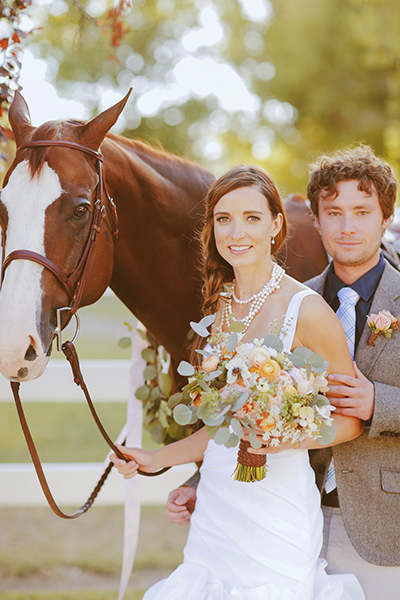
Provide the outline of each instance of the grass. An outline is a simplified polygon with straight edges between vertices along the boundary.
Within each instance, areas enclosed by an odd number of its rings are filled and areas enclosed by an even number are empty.
[[[115,600],[122,560],[123,507],[94,507],[84,516],[74,521],[66,521],[55,516],[46,508],[3,508],[0,513],[0,600],[58,600],[73,600],[78,597],[82,600]],[[140,531],[136,557],[129,588],[125,600],[140,600],[145,590],[155,581],[171,572],[181,563],[183,549],[189,528],[172,525],[166,517],[164,507],[142,507]],[[79,586],[83,580],[92,584]]]

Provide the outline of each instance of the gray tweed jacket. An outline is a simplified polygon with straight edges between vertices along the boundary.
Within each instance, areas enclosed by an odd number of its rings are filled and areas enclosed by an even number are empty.
[[[330,459],[333,452],[340,505],[345,526],[352,544],[361,557],[371,563],[387,566],[400,566],[400,331],[394,333],[389,340],[380,334],[373,347],[367,344],[370,330],[366,322],[354,359],[362,373],[375,385],[375,407],[371,424],[358,439],[330,448],[310,451],[310,462],[315,472],[318,488],[323,490]],[[396,317],[400,315],[400,273],[386,263],[381,279],[374,296],[370,312],[375,313],[385,309]],[[322,295],[328,269],[305,284]]]

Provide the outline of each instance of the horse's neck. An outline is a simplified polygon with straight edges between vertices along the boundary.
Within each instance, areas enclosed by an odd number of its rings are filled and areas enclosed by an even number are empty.
[[[182,357],[190,320],[196,320],[199,316],[201,296],[200,292],[201,280],[197,267],[199,260],[199,245],[193,239],[203,208],[202,202],[207,189],[201,169],[177,159],[171,163],[171,157],[166,156],[168,178],[155,168],[162,157],[160,153],[153,157],[148,151],[141,154],[132,151],[127,154],[125,146],[122,151],[105,154],[107,184],[117,206],[120,223],[120,238],[115,245],[115,261],[111,286],[117,295],[171,353],[177,361]],[[191,180],[191,191],[187,189]]]

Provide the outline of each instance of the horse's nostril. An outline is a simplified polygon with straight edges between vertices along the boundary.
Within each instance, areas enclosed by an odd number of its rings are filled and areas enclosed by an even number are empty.
[[[19,379],[25,378],[28,374],[28,369],[25,367],[19,369],[17,374]]]
[[[36,360],[37,356],[37,354],[35,350],[32,345],[30,345],[25,355],[24,359],[27,361],[32,361]]]

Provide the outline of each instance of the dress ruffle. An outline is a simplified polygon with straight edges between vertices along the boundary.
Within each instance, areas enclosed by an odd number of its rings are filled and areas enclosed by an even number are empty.
[[[247,589],[236,586],[228,591],[224,587],[223,583],[217,579],[212,579],[209,572],[203,567],[196,565],[185,563],[177,568],[170,576],[154,585],[145,595],[143,600],[304,600],[303,597],[283,586],[270,583],[255,588]],[[364,595],[358,582],[354,575],[328,575],[325,570],[326,561],[319,560],[315,581],[313,600],[364,600]]]

